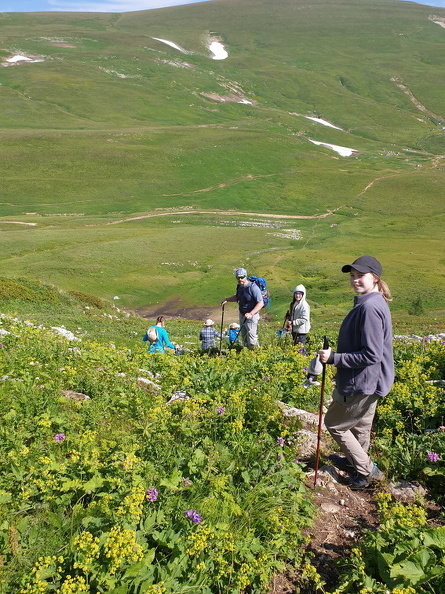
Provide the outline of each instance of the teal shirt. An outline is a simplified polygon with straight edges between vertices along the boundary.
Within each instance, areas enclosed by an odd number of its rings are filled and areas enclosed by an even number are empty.
[[[165,329],[159,326],[155,325],[151,327],[157,328],[156,329],[158,336],[158,341],[152,344],[148,347],[148,351],[152,353],[157,352],[161,353],[165,351],[165,347],[171,348],[171,349],[175,350],[175,346],[170,342],[167,332]],[[148,336],[147,331],[142,340],[144,341],[148,341]]]

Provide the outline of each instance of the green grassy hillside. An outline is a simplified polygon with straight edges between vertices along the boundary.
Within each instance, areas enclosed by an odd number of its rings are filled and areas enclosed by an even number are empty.
[[[1,275],[29,277],[107,298],[119,296],[123,305],[150,313],[164,306],[193,315],[214,311],[221,298],[233,292],[233,269],[240,264],[269,279],[273,301],[272,316],[282,317],[293,286],[303,281],[315,312],[325,321],[342,315],[351,298],[339,266],[366,252],[382,260],[385,277],[394,292],[394,310],[403,317],[419,294],[431,326],[442,324],[444,287],[443,231],[444,141],[445,102],[441,87],[445,30],[436,21],[445,17],[445,10],[401,2],[360,0],[327,2],[252,0],[215,0],[200,4],[123,14],[7,13],[0,14],[0,157],[2,176],[0,227],[2,240]],[[213,60],[209,42],[220,41],[228,52],[227,60]],[[313,141],[355,149],[349,158]],[[32,61],[9,61],[15,56],[28,57]],[[336,128],[306,118],[316,117]]]

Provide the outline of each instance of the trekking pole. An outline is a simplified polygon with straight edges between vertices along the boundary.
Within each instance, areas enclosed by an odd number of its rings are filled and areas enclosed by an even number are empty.
[[[222,345],[223,326],[224,320],[224,312],[225,304],[223,304],[222,307],[221,323],[220,334],[220,340],[219,355],[221,355]]]
[[[321,390],[319,412],[319,414],[317,440],[316,456],[315,463],[314,487],[315,489],[316,485],[318,474],[320,451],[321,434],[324,397],[325,380],[326,372],[326,363],[322,363],[322,373]],[[329,349],[328,337],[324,335],[323,350]]]

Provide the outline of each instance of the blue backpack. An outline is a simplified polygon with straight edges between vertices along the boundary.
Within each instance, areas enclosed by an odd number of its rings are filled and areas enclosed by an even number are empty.
[[[262,296],[264,302],[264,306],[270,308],[270,297],[269,292],[267,288],[267,283],[266,281],[263,277],[251,276],[247,279],[257,285],[260,288]]]

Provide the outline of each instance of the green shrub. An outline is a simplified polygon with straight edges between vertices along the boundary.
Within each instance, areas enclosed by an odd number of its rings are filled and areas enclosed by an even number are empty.
[[[49,286],[37,281],[26,279],[16,279],[0,277],[0,300],[23,300],[35,303],[50,303],[54,304],[58,302],[60,298],[60,293],[55,287]]]
[[[413,300],[412,301],[410,306],[408,310],[409,315],[422,315],[425,313],[423,305],[422,297],[419,295]]]
[[[399,502],[392,502],[390,494],[378,494],[378,506],[380,518],[379,525],[366,533],[362,542],[352,549],[351,557],[342,563],[346,568],[341,578],[339,587],[334,590],[332,594],[360,593],[365,594],[427,594],[444,592],[445,584],[445,526],[429,528],[425,511],[420,505],[405,505]]]
[[[92,295],[78,291],[72,290],[67,292],[74,297],[83,304],[88,305],[86,306],[94,307],[98,309],[104,309],[104,304],[103,300],[93,295]]]
[[[33,593],[40,590],[100,592],[118,588],[121,593],[158,592],[243,592],[266,592],[272,575],[303,561],[304,528],[310,524],[314,508],[304,483],[305,476],[294,446],[295,421],[286,423],[275,404],[281,390],[290,395],[290,379],[284,375],[282,384],[270,381],[280,371],[286,353],[269,348],[212,358],[193,353],[183,356],[153,355],[97,342],[66,340],[56,333],[2,315],[2,343],[0,408],[4,411],[0,431],[0,537],[3,553],[2,594]],[[301,375],[304,358],[290,347],[288,353],[293,374]],[[187,399],[166,403],[176,389],[187,393]]]

